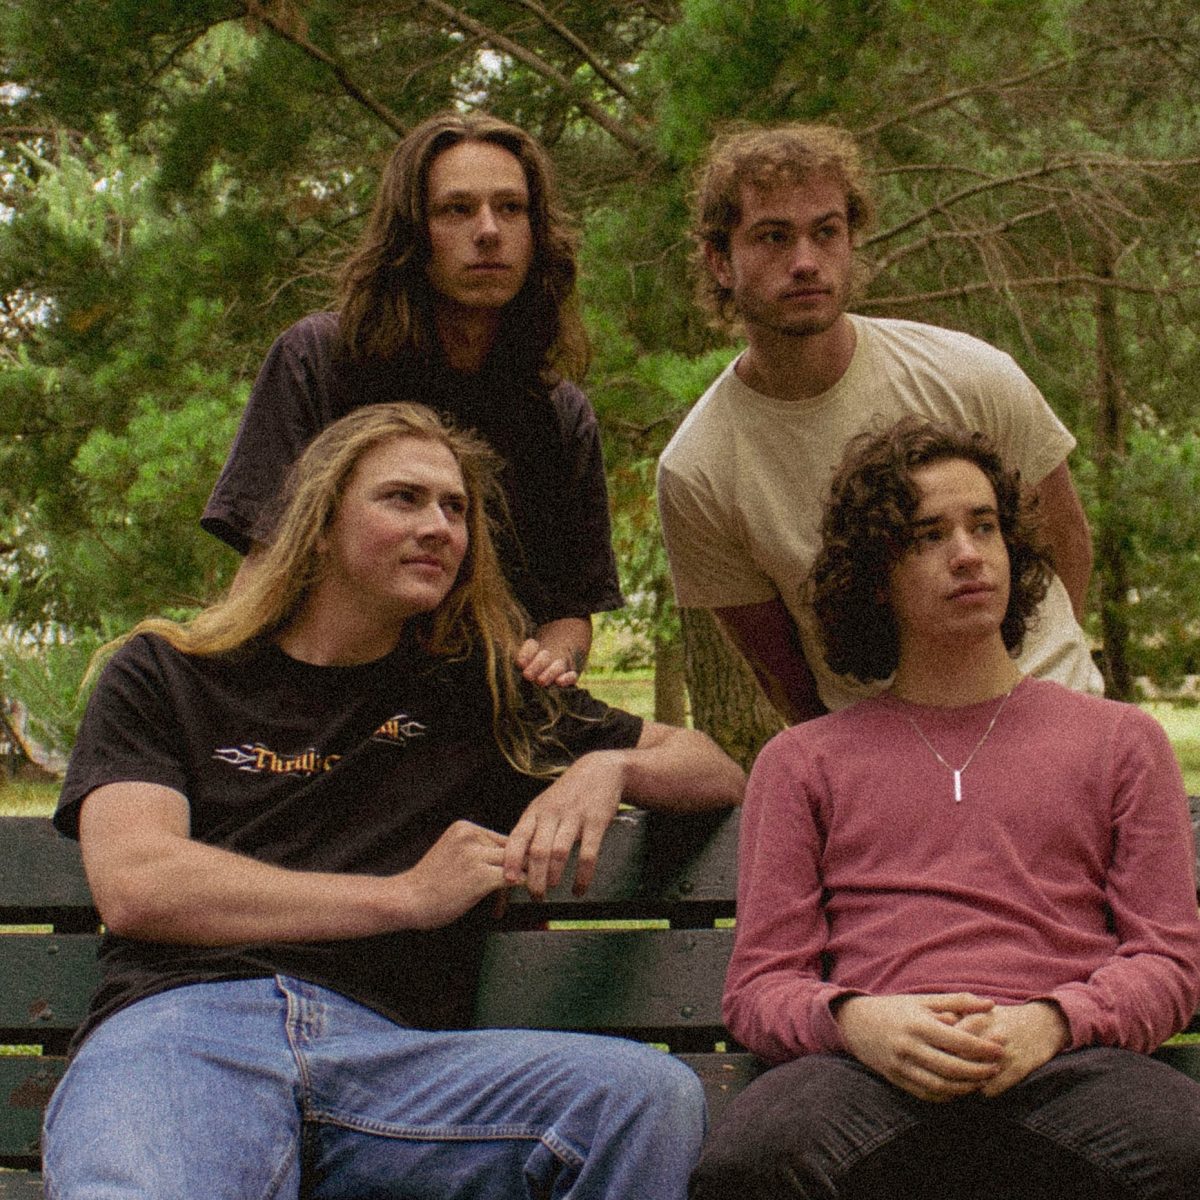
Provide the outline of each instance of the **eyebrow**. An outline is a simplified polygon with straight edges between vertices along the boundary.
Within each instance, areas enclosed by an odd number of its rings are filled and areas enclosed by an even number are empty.
[[[909,523],[913,529],[931,527],[947,519],[945,515],[932,515],[927,517],[914,519]],[[991,505],[981,505],[973,507],[970,511],[972,516],[976,517],[988,515],[998,516],[998,509]]]
[[[515,198],[525,200],[529,199],[528,191],[515,188],[489,189],[485,187],[477,189],[463,188],[458,188],[435,195],[432,199],[434,204],[459,199],[475,199],[481,197],[486,197],[490,199],[504,199]]]
[[[806,222],[796,222],[789,217],[779,216],[765,216],[760,218],[747,228],[754,230],[764,226],[772,226],[793,227],[800,224],[810,227],[822,225],[832,220],[838,220],[844,223],[848,221],[847,215],[838,208],[819,215]]]

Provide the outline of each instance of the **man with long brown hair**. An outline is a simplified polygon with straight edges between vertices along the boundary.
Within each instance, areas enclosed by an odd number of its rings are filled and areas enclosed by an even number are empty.
[[[499,545],[507,577],[536,627],[518,656],[527,678],[542,684],[574,682],[591,646],[591,614],[622,604],[611,545],[606,489],[596,416],[575,383],[587,366],[588,347],[575,296],[575,238],[560,207],[547,154],[527,132],[485,114],[448,112],[426,120],[397,144],[382,177],[373,211],[339,275],[337,311],[310,315],[280,335],[259,372],[231,453],[203,514],[202,526],[248,556],[243,569],[250,569],[272,534],[276,499],[287,467],[321,428],[358,406],[413,396],[483,436],[506,463],[502,478],[510,522],[502,523]]]
[[[491,544],[487,511],[492,456],[479,439],[450,431],[420,405],[363,406],[321,432],[298,462],[277,537],[245,585],[186,624],[154,619],[137,627],[103,669],[75,745],[55,822],[80,841],[89,883],[105,925],[100,985],[47,1118],[44,1157],[48,1195],[167,1198],[405,1195],[682,1200],[703,1132],[703,1092],[694,1074],[665,1054],[621,1039],[468,1027],[493,893],[519,885],[540,896],[562,876],[571,847],[579,845],[575,890],[584,892],[621,799],[668,811],[738,804],[743,773],[702,733],[640,721],[575,689],[545,690],[521,679],[514,661],[524,628]]]

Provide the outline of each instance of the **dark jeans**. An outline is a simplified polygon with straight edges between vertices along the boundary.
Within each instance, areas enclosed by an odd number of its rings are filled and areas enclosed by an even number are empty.
[[[1058,1056],[997,1099],[970,1098],[939,1105],[915,1099],[850,1058],[812,1055],[770,1070],[737,1097],[709,1138],[692,1181],[691,1200],[922,1200],[1196,1200],[1200,1195],[1200,1085],[1163,1063],[1129,1051],[1095,1047]]]

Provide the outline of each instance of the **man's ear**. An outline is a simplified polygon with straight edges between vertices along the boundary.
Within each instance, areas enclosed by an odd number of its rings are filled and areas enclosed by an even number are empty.
[[[720,286],[728,289],[731,285],[731,276],[729,256],[727,252],[721,251],[710,241],[704,241],[703,246],[704,258],[709,271]]]

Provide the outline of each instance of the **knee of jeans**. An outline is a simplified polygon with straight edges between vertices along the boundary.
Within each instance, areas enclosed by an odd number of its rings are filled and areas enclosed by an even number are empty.
[[[703,1086],[693,1070],[669,1054],[647,1047],[642,1047],[643,1053],[641,1058],[630,1063],[621,1085],[627,1095],[640,1095],[644,1101],[655,1106],[669,1106],[684,1114],[703,1113],[705,1103]]]
[[[629,1114],[652,1120],[665,1127],[674,1126],[678,1136],[701,1136],[706,1126],[706,1107],[703,1086],[693,1070],[667,1053],[641,1044],[617,1040],[605,1053],[602,1067],[590,1077],[593,1094],[602,1093],[612,1098]]]

